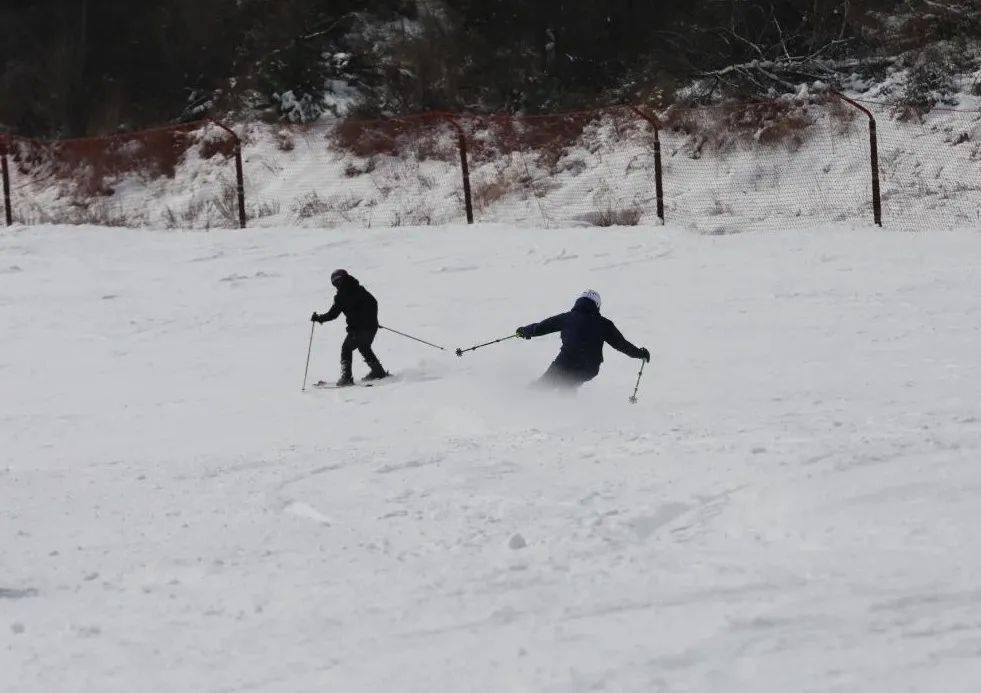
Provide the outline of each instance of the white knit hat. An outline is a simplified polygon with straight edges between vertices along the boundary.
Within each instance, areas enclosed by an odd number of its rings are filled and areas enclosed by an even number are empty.
[[[601,298],[599,293],[592,289],[588,289],[581,294],[579,298],[587,298],[593,301],[596,305],[598,309],[601,307]]]

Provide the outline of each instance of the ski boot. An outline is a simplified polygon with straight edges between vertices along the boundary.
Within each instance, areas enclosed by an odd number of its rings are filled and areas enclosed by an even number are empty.
[[[342,369],[341,376],[336,383],[336,387],[345,387],[354,385],[354,380],[352,374],[352,364],[349,362],[342,362]]]
[[[370,372],[363,378],[363,381],[372,381],[382,379],[389,376],[390,374],[384,370],[378,359],[372,353],[366,361],[370,368]]]

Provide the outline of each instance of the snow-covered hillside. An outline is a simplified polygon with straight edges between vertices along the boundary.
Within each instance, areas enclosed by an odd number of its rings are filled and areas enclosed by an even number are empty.
[[[978,533],[981,472],[980,249],[976,233],[894,234],[855,229],[714,237],[657,227],[598,231],[449,226],[438,229],[176,233],[42,227],[0,233],[0,690],[31,692],[310,691],[973,691],[981,677],[981,540]],[[587,286],[602,292],[604,310],[631,339],[655,352],[635,406],[627,402],[639,364],[608,350],[602,374],[573,400],[554,400],[528,388],[556,351],[555,338],[508,342],[458,358],[382,332],[376,351],[399,378],[372,389],[299,392],[312,312],[329,304],[329,270],[344,266],[360,277],[382,302],[381,322],[452,348],[508,335],[516,326],[564,309]],[[310,377],[336,377],[340,325],[317,329]]]

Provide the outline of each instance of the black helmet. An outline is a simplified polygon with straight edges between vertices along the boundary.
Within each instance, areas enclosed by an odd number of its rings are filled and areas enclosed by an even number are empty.
[[[350,276],[346,270],[342,269],[338,269],[332,272],[330,280],[333,286],[337,287],[341,281],[345,278]]]

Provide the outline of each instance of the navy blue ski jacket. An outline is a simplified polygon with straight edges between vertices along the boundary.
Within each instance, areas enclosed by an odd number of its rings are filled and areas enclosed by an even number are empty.
[[[596,376],[603,361],[602,351],[604,343],[632,358],[643,358],[643,351],[624,338],[612,321],[602,316],[595,302],[588,298],[579,297],[572,310],[520,328],[521,332],[531,337],[535,337],[561,331],[562,348],[554,363],[564,370],[582,375],[587,380]]]

